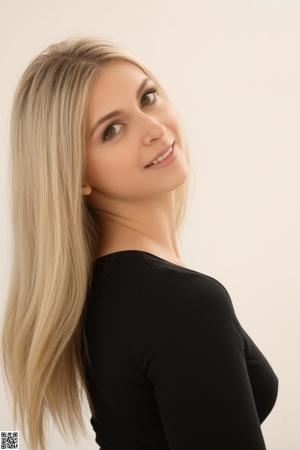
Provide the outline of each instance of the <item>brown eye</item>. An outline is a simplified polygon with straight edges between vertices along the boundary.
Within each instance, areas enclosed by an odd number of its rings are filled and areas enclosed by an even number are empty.
[[[150,94],[155,93],[155,100],[151,103],[149,104],[155,103],[157,96],[157,89],[155,88],[153,88],[149,90],[141,97],[143,98]]]
[[[110,135],[109,131],[113,129],[114,126],[119,125],[123,125],[118,122],[116,122],[111,124],[106,128],[106,129],[103,134],[102,137],[102,141],[105,141],[112,138],[116,135],[114,134],[113,133],[112,137],[108,137],[108,139],[106,137]]]

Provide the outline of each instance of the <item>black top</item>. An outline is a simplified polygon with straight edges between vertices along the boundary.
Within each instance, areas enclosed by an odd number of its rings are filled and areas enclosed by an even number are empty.
[[[95,440],[102,450],[266,450],[260,425],[272,410],[278,394],[278,379],[267,360],[238,321],[230,296],[225,287],[211,276],[174,264],[148,252],[137,250],[124,250],[103,256],[95,260],[91,288],[88,292],[84,325],[87,347],[90,363],[85,363],[88,388],[95,412],[90,421],[96,434]]]

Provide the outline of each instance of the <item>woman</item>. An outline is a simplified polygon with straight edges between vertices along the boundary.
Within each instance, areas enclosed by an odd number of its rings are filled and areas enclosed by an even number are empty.
[[[231,299],[225,287],[216,279],[188,268],[181,259],[177,236],[184,217],[188,188],[190,159],[179,117],[159,82],[146,66],[112,42],[92,37],[65,41],[49,47],[31,62],[21,78],[15,94],[11,120],[12,210],[14,244],[10,286],[2,338],[4,368],[13,399],[15,421],[19,412],[23,435],[32,450],[45,449],[44,414],[47,409],[63,432],[69,427],[75,437],[77,423],[84,432],[81,408],[82,392],[86,393],[92,415],[91,422],[102,450],[168,449],[173,450],[261,450],[266,448],[260,426],[273,408],[278,393],[278,379],[268,362],[238,321]]]

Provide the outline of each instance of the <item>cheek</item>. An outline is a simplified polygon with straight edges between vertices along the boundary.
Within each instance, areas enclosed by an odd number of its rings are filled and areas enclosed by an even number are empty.
[[[171,128],[177,131],[178,134],[181,138],[183,129],[182,131],[181,121],[179,116],[177,112],[174,108],[172,108],[169,113],[168,118],[169,116],[169,123]]]
[[[120,156],[108,157],[100,156],[97,155],[89,159],[87,170],[87,178],[92,186],[96,189],[104,193],[117,197],[122,196],[124,197],[131,196],[131,193],[136,193],[137,187],[141,181],[140,178],[139,169],[137,166],[137,162],[127,157],[121,158]]]

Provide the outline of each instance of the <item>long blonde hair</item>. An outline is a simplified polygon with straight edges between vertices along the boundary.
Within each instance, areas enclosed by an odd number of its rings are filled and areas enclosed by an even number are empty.
[[[91,282],[92,266],[98,246],[99,230],[95,215],[82,194],[82,182],[86,168],[85,153],[87,139],[89,98],[91,84],[104,63],[114,59],[126,60],[136,65],[152,78],[163,95],[168,96],[151,71],[133,56],[111,41],[93,36],[70,39],[51,45],[32,60],[19,80],[13,100],[10,127],[10,142],[11,210],[13,245],[13,253],[8,294],[3,324],[1,351],[5,376],[12,396],[14,426],[19,422],[25,440],[32,450],[45,449],[44,418],[45,412],[49,411],[56,425],[65,436],[67,422],[75,440],[77,439],[77,425],[86,434],[81,407],[83,390],[87,397],[92,412],[93,410],[85,382],[82,346],[84,339],[82,326],[86,295]],[[185,215],[189,181],[175,189],[175,227],[179,231]],[[184,136],[186,157],[190,167],[188,147]]]

